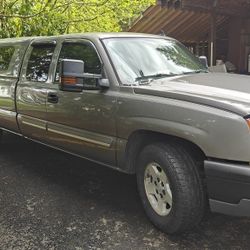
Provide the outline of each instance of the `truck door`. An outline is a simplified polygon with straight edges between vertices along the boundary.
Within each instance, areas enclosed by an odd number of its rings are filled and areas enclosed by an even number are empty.
[[[21,79],[18,85],[17,90],[16,99],[17,104],[18,120],[20,129],[25,136],[42,141],[46,138],[46,110],[47,90],[47,86],[51,83],[51,79],[49,77],[50,68],[53,55],[55,48],[55,41],[51,40],[35,40],[28,49],[25,57],[23,66],[21,74]]]
[[[28,41],[18,41],[9,40],[9,42],[0,43],[0,127],[5,128],[18,133],[19,131],[16,120],[15,92],[16,84],[18,81],[19,73],[24,53],[28,45]]]
[[[69,92],[59,90],[59,68],[60,60],[67,59],[83,60],[85,64],[85,73],[101,74],[101,60],[93,43],[87,40],[81,39],[68,39],[63,41],[62,45],[58,49],[57,65],[55,75],[54,84],[50,86],[48,93],[47,111],[48,131],[48,137],[49,143],[68,151],[81,155],[86,158],[98,161],[110,165],[115,165],[115,160],[116,130],[114,113],[116,108],[116,98],[114,93],[111,89],[106,91],[94,90],[84,90],[81,92]],[[85,79],[83,83],[93,87],[96,83],[95,79]]]

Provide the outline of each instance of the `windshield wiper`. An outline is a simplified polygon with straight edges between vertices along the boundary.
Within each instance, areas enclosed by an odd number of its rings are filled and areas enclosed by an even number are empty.
[[[192,74],[203,73],[208,73],[208,70],[193,70],[195,71],[183,72],[184,75]]]
[[[164,74],[161,73],[157,74],[149,75],[143,76],[145,75],[136,78],[135,81],[140,81],[147,80],[151,79],[152,80],[156,78],[160,78],[169,77],[176,76],[176,74]]]

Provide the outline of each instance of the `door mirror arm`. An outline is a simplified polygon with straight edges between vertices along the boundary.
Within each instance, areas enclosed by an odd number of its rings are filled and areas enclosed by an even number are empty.
[[[110,83],[108,79],[106,78],[102,78],[98,80],[98,85],[99,85],[101,89],[108,89],[110,87]]]

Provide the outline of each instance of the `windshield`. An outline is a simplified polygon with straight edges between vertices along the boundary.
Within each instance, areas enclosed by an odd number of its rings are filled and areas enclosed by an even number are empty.
[[[105,39],[104,42],[112,61],[115,67],[122,84],[127,85],[139,84],[146,80],[145,82],[152,81],[152,79],[191,73],[207,72],[207,70],[193,54],[184,46],[180,43],[173,40],[169,40],[162,38],[111,38],[109,39]]]

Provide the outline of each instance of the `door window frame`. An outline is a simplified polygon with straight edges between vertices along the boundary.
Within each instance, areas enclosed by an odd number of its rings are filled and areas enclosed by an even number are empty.
[[[40,85],[52,84],[51,73],[53,69],[53,60],[56,50],[57,46],[57,42],[56,39],[52,38],[54,39],[39,40],[35,40],[32,42],[30,44],[25,55],[24,61],[21,71],[21,77],[20,77],[22,82],[31,83],[39,85],[42,84]],[[27,79],[26,74],[27,74],[28,64],[34,47],[36,47],[36,45],[49,45],[54,46],[54,49],[53,54],[51,58],[50,66],[49,67],[47,80],[43,82],[39,81],[34,81]]]
[[[14,43],[0,43],[0,48],[14,48],[14,51],[10,59],[9,64],[9,68],[10,66],[10,64],[13,59],[15,60],[17,57],[16,51],[19,49],[22,50],[18,53],[20,53],[20,62],[18,65],[17,63],[12,65],[11,70],[12,72],[14,69],[14,67],[17,66],[17,72],[15,75],[13,71],[12,73],[13,74],[8,74],[1,72],[0,73],[0,77],[12,78],[16,79],[19,76],[22,69],[22,64],[26,49],[27,49],[27,44],[24,42],[18,42]]]
[[[51,82],[52,80],[53,84],[58,85],[58,81],[56,81],[56,75],[57,65],[59,61],[60,55],[62,48],[65,43],[78,44],[89,43],[94,49],[100,61],[101,65],[104,65],[102,58],[95,44],[90,40],[86,38],[66,38],[61,41],[61,42],[57,44],[56,50],[54,51],[54,55],[52,59],[52,60],[54,67],[52,70],[51,75]],[[105,67],[103,67],[101,72],[103,77],[107,77],[107,73],[106,72]]]

